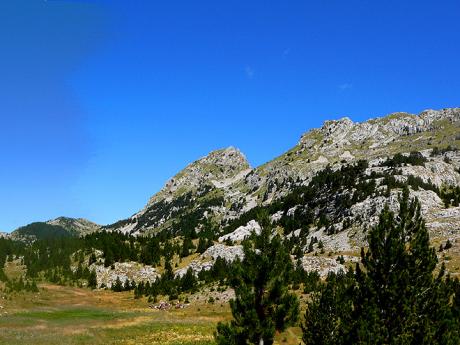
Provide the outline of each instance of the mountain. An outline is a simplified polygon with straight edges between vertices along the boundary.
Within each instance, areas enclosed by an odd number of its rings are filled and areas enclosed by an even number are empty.
[[[426,110],[418,115],[400,112],[362,122],[354,122],[347,117],[325,122],[321,128],[313,129],[302,135],[297,145],[284,154],[257,168],[251,168],[244,155],[237,149],[232,147],[212,152],[207,156],[192,163],[167,182],[161,191],[154,195],[143,209],[131,217],[101,229],[141,235],[165,230],[180,234],[184,232],[199,231],[207,224],[213,224],[216,231],[227,232],[237,220],[259,206],[269,206],[293,193],[296,189],[308,186],[319,172],[329,168],[332,173],[365,159],[368,163],[356,177],[356,184],[373,184],[379,193],[366,195],[366,199],[354,196],[359,189],[352,185],[342,186],[340,190],[328,189],[318,190],[318,200],[313,208],[316,225],[321,217],[327,220],[328,227],[333,226],[338,234],[327,235],[321,232],[321,226],[315,226],[310,232],[324,238],[324,242],[333,244],[329,247],[345,250],[362,244],[364,236],[357,229],[359,224],[372,225],[376,220],[376,216],[385,203],[397,205],[397,188],[392,190],[401,181],[411,181],[412,194],[420,198],[424,208],[424,214],[431,229],[435,229],[437,234],[452,232],[452,225],[457,227],[460,222],[460,210],[456,208],[445,209],[441,191],[460,185],[460,154],[460,107],[438,110]],[[339,211],[334,205],[338,198],[352,198],[345,209]],[[277,214],[269,215],[274,219],[287,218],[287,212],[278,209]],[[293,205],[292,214],[306,205]],[[342,232],[337,229],[344,229],[344,222],[348,229]],[[388,186],[389,180],[396,185]]]
[[[234,199],[236,195],[244,196],[246,191],[241,191],[236,187],[252,170],[245,156],[237,149],[231,147],[214,151],[208,155],[192,163],[168,181],[162,189],[150,199],[145,208],[128,219],[120,221],[103,229],[135,234],[147,233],[153,230],[168,229],[179,230],[181,222],[188,221],[199,224],[198,220],[208,219],[219,220],[228,213],[229,201]]]
[[[190,164],[169,180],[159,192],[152,196],[145,207],[131,217],[106,226],[100,226],[87,220],[61,217],[39,225],[47,233],[60,229],[55,233],[62,234],[62,230],[75,237],[101,230],[143,235],[165,231],[179,236],[208,230],[226,241],[238,238],[258,228],[256,212],[266,211],[274,224],[280,227],[286,236],[298,236],[302,226],[309,229],[303,241],[321,241],[327,250],[348,251],[365,244],[364,230],[376,223],[378,214],[386,203],[395,209],[402,182],[410,184],[412,196],[418,196],[423,206],[423,214],[435,240],[442,241],[449,237],[456,237],[460,223],[460,215],[455,188],[460,185],[460,107],[438,110],[427,110],[417,115],[399,112],[361,122],[354,122],[347,117],[324,122],[323,126],[304,133],[297,144],[287,152],[260,167],[252,168],[246,158],[238,149],[231,147],[214,151]],[[32,235],[29,226],[14,231],[12,237],[25,234]],[[58,228],[47,228],[44,224]]]
[[[76,218],[60,217],[55,219],[47,221],[46,223],[51,225],[55,225],[59,226],[63,228],[68,232],[76,234],[80,236],[84,235],[100,230],[101,226],[88,220],[81,218]]]
[[[30,224],[14,231],[10,237],[29,241],[42,238],[80,236],[99,231],[108,232],[79,241],[88,245],[88,250],[94,250],[96,261],[87,259],[89,267],[96,272],[98,282],[110,287],[119,279],[124,282],[129,277],[139,282],[158,278],[165,269],[166,256],[170,258],[171,276],[183,277],[191,270],[195,275],[212,269],[215,262],[223,271],[222,262],[229,262],[243,256],[242,240],[269,224],[282,236],[293,257],[307,271],[316,270],[323,278],[330,272],[338,272],[358,260],[360,248],[367,245],[367,231],[376,223],[385,204],[394,212],[398,211],[400,193],[407,187],[411,197],[417,197],[420,201],[432,244],[439,248],[438,255],[446,264],[446,268],[453,276],[459,274],[460,240],[460,108],[428,110],[418,114],[396,113],[362,122],[354,122],[348,118],[327,121],[320,127],[306,132],[292,149],[259,167],[251,167],[243,153],[233,147],[214,151],[190,164],[169,180],[159,192],[152,196],[144,208],[132,216],[110,225],[100,226],[87,220],[61,217],[47,222]],[[118,233],[135,235],[129,240]],[[150,234],[161,235],[146,238]]]
[[[56,225],[52,225],[42,222],[35,222],[19,228],[13,231],[10,236],[13,239],[18,239],[28,241],[28,240],[32,241],[38,239],[47,239],[63,237],[72,237],[77,235],[71,232],[60,226]]]
[[[85,235],[99,230],[101,227],[98,225],[85,219],[79,218],[78,219],[65,217],[60,217],[55,219],[44,222],[35,222],[19,228],[13,231],[9,236],[14,239],[28,240],[43,239],[57,237],[76,237]]]

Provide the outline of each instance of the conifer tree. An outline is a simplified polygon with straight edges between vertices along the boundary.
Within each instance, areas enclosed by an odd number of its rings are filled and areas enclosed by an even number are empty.
[[[369,249],[361,252],[361,265],[357,265],[353,284],[349,285],[341,294],[337,295],[337,287],[327,288],[309,304],[304,325],[303,341],[307,344],[389,344],[459,344],[458,327],[453,327],[456,321],[452,305],[453,290],[449,281],[445,276],[443,266],[437,276],[433,275],[437,262],[435,250],[430,246],[428,233],[421,215],[419,201],[409,199],[409,192],[406,186],[401,196],[399,213],[396,217],[386,206],[381,214],[378,225],[369,232]],[[332,333],[328,325],[316,320],[330,319],[336,327]],[[330,300],[334,301],[335,309],[320,307],[328,304]],[[351,312],[342,313],[343,309]]]
[[[298,320],[299,304],[297,297],[288,291],[289,275],[293,269],[290,256],[278,235],[271,238],[271,229],[265,227],[260,236],[244,244],[245,260],[236,263],[230,284],[234,288],[236,298],[230,302],[232,313],[234,319],[228,323],[219,323],[215,335],[216,342],[220,345],[233,344],[254,344],[269,345],[273,344],[275,331],[283,331]]]
[[[88,287],[93,289],[97,288],[97,276],[95,270],[92,270],[89,275],[88,280]]]
[[[303,340],[306,345],[330,345],[341,344],[345,324],[350,322],[349,316],[352,310],[351,300],[348,294],[350,288],[354,282],[352,274],[345,275],[342,271],[337,274],[333,273],[329,274],[324,285],[319,289],[319,293],[313,293],[311,302],[305,316],[306,323],[302,325],[303,335]]]
[[[200,237],[199,240],[197,248],[197,253],[203,254],[205,252],[208,247],[207,245],[207,241],[205,237]]]
[[[197,280],[193,271],[190,267],[182,278],[180,284],[181,289],[185,292],[188,291],[195,291],[197,283]]]
[[[126,279],[123,285],[123,290],[126,291],[130,291],[131,289],[131,281],[130,283],[129,279]]]
[[[31,284],[31,292],[39,292],[39,290],[37,285],[34,279]]]
[[[112,290],[116,292],[120,292],[123,291],[123,284],[120,279],[118,275],[114,285],[112,285]]]

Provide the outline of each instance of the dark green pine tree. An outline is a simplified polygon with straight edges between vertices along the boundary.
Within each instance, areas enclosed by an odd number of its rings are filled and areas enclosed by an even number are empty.
[[[197,248],[197,253],[203,254],[206,250],[208,248],[207,241],[205,237],[200,237],[199,240]]]
[[[322,285],[317,293],[311,294],[312,301],[306,311],[304,324],[302,324],[303,338],[305,345],[329,345],[342,344],[342,338],[346,325],[350,321],[349,317],[352,310],[352,303],[349,292],[354,283],[353,273],[346,274],[342,272],[337,274],[330,273],[326,280],[326,284]]]
[[[97,276],[95,270],[93,270],[89,273],[88,280],[88,287],[93,289],[97,288]]]
[[[452,312],[454,321],[456,321],[456,325],[457,329],[460,329],[460,282],[457,277],[453,282],[453,286],[454,296],[452,306]]]
[[[126,279],[123,285],[123,291],[130,291],[131,289],[131,281],[130,283],[129,279]]]
[[[299,303],[297,297],[288,291],[289,277],[293,269],[290,256],[278,235],[271,239],[271,229],[265,227],[260,236],[255,237],[254,241],[249,241],[244,244],[245,257],[243,261],[236,264],[232,274],[230,284],[234,288],[236,297],[230,302],[233,318],[229,323],[219,323],[215,335],[216,342],[220,345],[235,344],[254,344],[269,345],[273,344],[275,332],[284,330],[289,326],[297,322],[299,310]]]
[[[396,217],[387,207],[382,211],[378,225],[369,232],[369,247],[367,251],[362,250],[361,265],[357,265],[354,277],[355,282],[340,295],[336,294],[337,287],[326,288],[321,295],[309,304],[305,322],[303,339],[306,344],[424,344],[459,344],[458,327],[453,326],[456,321],[452,305],[453,289],[442,268],[437,276],[433,275],[438,261],[434,248],[430,247],[428,232],[420,213],[420,203],[416,200],[409,200],[409,190],[405,188],[401,196],[399,213]],[[332,333],[326,328],[332,326],[314,321],[312,318],[332,320],[336,326]],[[322,304],[327,306],[330,300],[341,307],[329,308],[321,308]],[[341,313],[342,309],[347,311],[351,303],[350,313]],[[327,338],[334,335],[332,340]]]
[[[193,244],[191,238],[189,237],[185,237],[183,243],[180,255],[181,258],[186,257],[190,255],[190,249],[193,248]]]
[[[39,292],[39,290],[35,280],[33,280],[31,284],[31,292],[35,292],[33,293]]]
[[[91,254],[88,260],[88,266],[90,266],[97,261],[96,256],[96,254],[92,253]]]
[[[112,285],[111,289],[116,292],[120,292],[123,291],[123,284],[120,279],[118,275],[116,281],[114,282],[116,283]]]
[[[194,292],[196,289],[198,283],[194,273],[192,269],[190,268],[189,268],[186,273],[181,279],[180,283],[180,287],[183,292],[187,292],[189,291]]]

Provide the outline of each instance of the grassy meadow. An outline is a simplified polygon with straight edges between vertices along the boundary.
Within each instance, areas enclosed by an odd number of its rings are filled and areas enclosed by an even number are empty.
[[[173,309],[166,311],[150,309],[146,299],[135,300],[131,292],[92,291],[88,289],[48,284],[40,284],[40,293],[16,293],[6,296],[0,293],[0,304],[3,308],[0,312],[0,344],[10,345],[37,344],[57,345],[74,344],[132,344],[140,345],[147,344],[184,345],[189,344],[203,345],[214,344],[213,335],[217,322],[229,319],[231,315],[228,304],[209,304],[202,300],[192,302],[190,306],[184,309]],[[295,328],[277,336],[277,344],[299,344],[300,329]]]

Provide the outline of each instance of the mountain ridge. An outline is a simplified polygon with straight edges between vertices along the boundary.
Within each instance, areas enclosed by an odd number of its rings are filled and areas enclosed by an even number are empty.
[[[178,209],[188,208],[181,205],[172,205],[176,201],[181,204],[185,195],[189,195],[188,203],[198,203],[208,196],[219,196],[222,200],[220,205],[214,205],[202,213],[201,217],[210,217],[219,222],[231,220],[259,204],[268,204],[288,191],[293,181],[299,180],[305,185],[319,171],[329,165],[338,167],[346,163],[354,162],[360,159],[381,160],[398,153],[423,150],[428,150],[436,145],[442,147],[456,141],[455,134],[459,127],[460,115],[460,108],[447,108],[439,110],[425,110],[418,115],[414,114],[399,112],[361,122],[354,122],[346,117],[336,120],[325,121],[322,127],[310,129],[302,135],[297,145],[283,154],[260,166],[252,168],[239,150],[232,147],[226,149],[213,151],[208,155],[190,164],[168,181],[160,191],[152,196],[144,208],[130,218],[103,228],[112,231],[120,231],[139,234],[157,229],[172,228],[172,223],[167,221],[178,215]],[[200,169],[202,162],[210,160],[216,153],[229,152],[241,158],[235,174],[229,176],[223,175],[226,183],[213,181],[211,169]],[[154,211],[166,206],[167,211],[160,213]],[[138,224],[138,218],[142,218],[142,223]]]
[[[267,205],[287,194],[297,185],[307,185],[316,173],[329,166],[334,170],[362,159],[367,159],[372,167],[397,154],[416,151],[428,157],[434,147],[446,148],[449,144],[459,148],[460,132],[460,108],[445,108],[440,110],[425,110],[418,114],[398,112],[360,122],[354,122],[348,117],[325,121],[321,127],[313,128],[302,134],[296,145],[285,153],[257,167],[251,167],[245,156],[239,149],[232,147],[212,151],[207,155],[192,162],[166,182],[163,188],[152,196],[144,207],[132,216],[112,224],[101,226],[86,220],[62,217],[45,222],[62,226],[68,230],[84,234],[99,230],[116,231],[139,235],[165,230],[180,232],[181,222],[184,218],[195,222],[198,230],[202,222],[207,221],[214,222],[221,230],[226,224],[259,205]],[[420,167],[404,167],[404,173],[416,175],[431,181],[438,187],[445,185],[454,185],[460,183],[460,176],[455,171],[455,167],[439,160],[430,164],[435,173]]]

